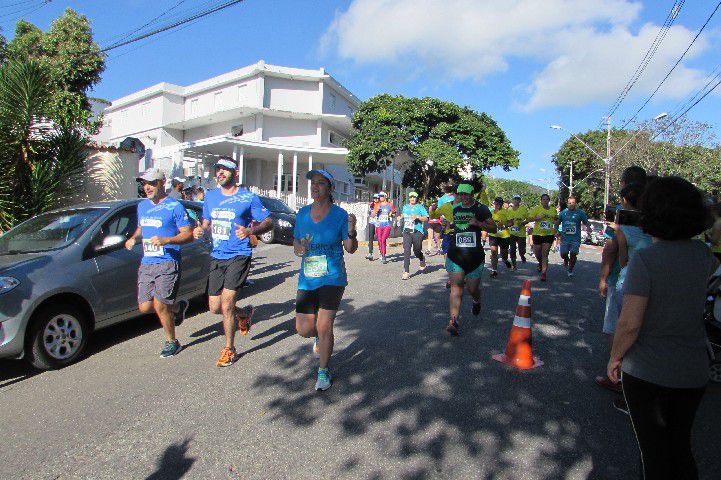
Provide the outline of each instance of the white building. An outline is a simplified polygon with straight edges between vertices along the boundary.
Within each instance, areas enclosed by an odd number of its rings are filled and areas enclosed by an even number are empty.
[[[186,87],[165,83],[161,83],[113,101],[105,111],[104,126],[97,139],[106,144],[116,145],[128,137],[138,138],[146,147],[146,158],[140,161],[139,171],[152,165],[163,169],[171,176],[199,177],[203,187],[214,187],[212,166],[218,156],[230,156],[239,162],[239,182],[253,188],[256,192],[285,199],[292,206],[306,204],[309,197],[309,183],[305,179],[306,172],[313,168],[327,168],[336,178],[336,195],[340,201],[368,200],[368,191],[376,191],[383,183],[381,176],[368,176],[362,179],[352,177],[345,167],[347,150],[340,145],[351,133],[351,117],[361,101],[322,69],[312,70],[274,66],[260,62]]]

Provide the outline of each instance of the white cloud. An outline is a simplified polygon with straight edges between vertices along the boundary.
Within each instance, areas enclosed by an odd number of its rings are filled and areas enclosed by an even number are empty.
[[[322,39],[322,48],[360,64],[419,68],[441,81],[456,79],[481,81],[491,75],[506,72],[512,63],[524,62],[538,73],[515,87],[521,109],[530,110],[561,105],[576,106],[596,101],[612,102],[628,80],[659,30],[659,26],[648,23],[635,32],[630,26],[640,15],[642,7],[639,1],[623,0],[354,0],[348,9],[338,15]],[[694,33],[681,26],[674,26],[632,92],[635,96],[650,92],[688,45]],[[665,98],[681,98],[701,84],[703,72],[680,65],[658,95]],[[690,54],[691,58],[710,47],[701,37]]]

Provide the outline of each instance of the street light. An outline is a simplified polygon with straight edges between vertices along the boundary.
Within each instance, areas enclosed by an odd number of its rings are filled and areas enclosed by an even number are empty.
[[[610,166],[611,160],[621,152],[632,141],[641,133],[641,130],[637,131],[632,137],[618,149],[612,157],[611,152],[611,117],[607,116],[607,155],[604,157],[596,151],[580,138],[572,132],[560,125],[550,125],[550,128],[558,130],[562,130],[568,133],[584,145],[591,152],[604,162],[605,166],[605,182],[604,205],[607,205],[609,201],[610,189]],[[654,121],[660,120],[668,116],[668,112],[664,112],[654,117]]]

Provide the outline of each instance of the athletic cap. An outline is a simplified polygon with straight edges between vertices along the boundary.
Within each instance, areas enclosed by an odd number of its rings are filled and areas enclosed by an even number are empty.
[[[185,178],[179,177],[175,176],[177,177],[174,177],[172,181],[173,181],[174,184],[183,183],[184,183],[188,180]]]
[[[237,165],[233,160],[226,158],[221,158],[214,164],[214,168],[222,167],[223,168],[231,170],[237,170]]]
[[[415,197],[417,198],[419,196],[417,192],[413,191],[411,191],[411,193],[410,191],[408,195],[410,199],[410,197]]]
[[[375,199],[379,199],[380,195],[378,193],[374,193],[376,194],[373,194],[372,198]]]
[[[136,178],[136,181],[146,181],[151,182],[159,180],[165,180],[165,175],[160,169],[156,168],[149,168],[140,176]]]
[[[474,190],[472,185],[463,183],[462,183],[458,185],[457,189],[457,193],[462,193],[473,194]]]
[[[322,176],[328,180],[331,184],[332,185],[334,181],[333,177],[330,173],[325,170],[319,169],[314,169],[309,171],[306,175],[306,179],[310,180],[313,176],[317,174]]]
[[[388,197],[388,194],[386,192],[382,191],[378,193],[379,197],[383,196]]]

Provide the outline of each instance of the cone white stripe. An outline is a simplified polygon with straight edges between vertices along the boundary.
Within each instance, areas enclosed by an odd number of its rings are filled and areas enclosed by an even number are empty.
[[[513,326],[515,326],[521,328],[531,328],[531,319],[529,318],[514,316]]]
[[[518,305],[523,306],[530,306],[530,296],[522,295],[520,295]]]

